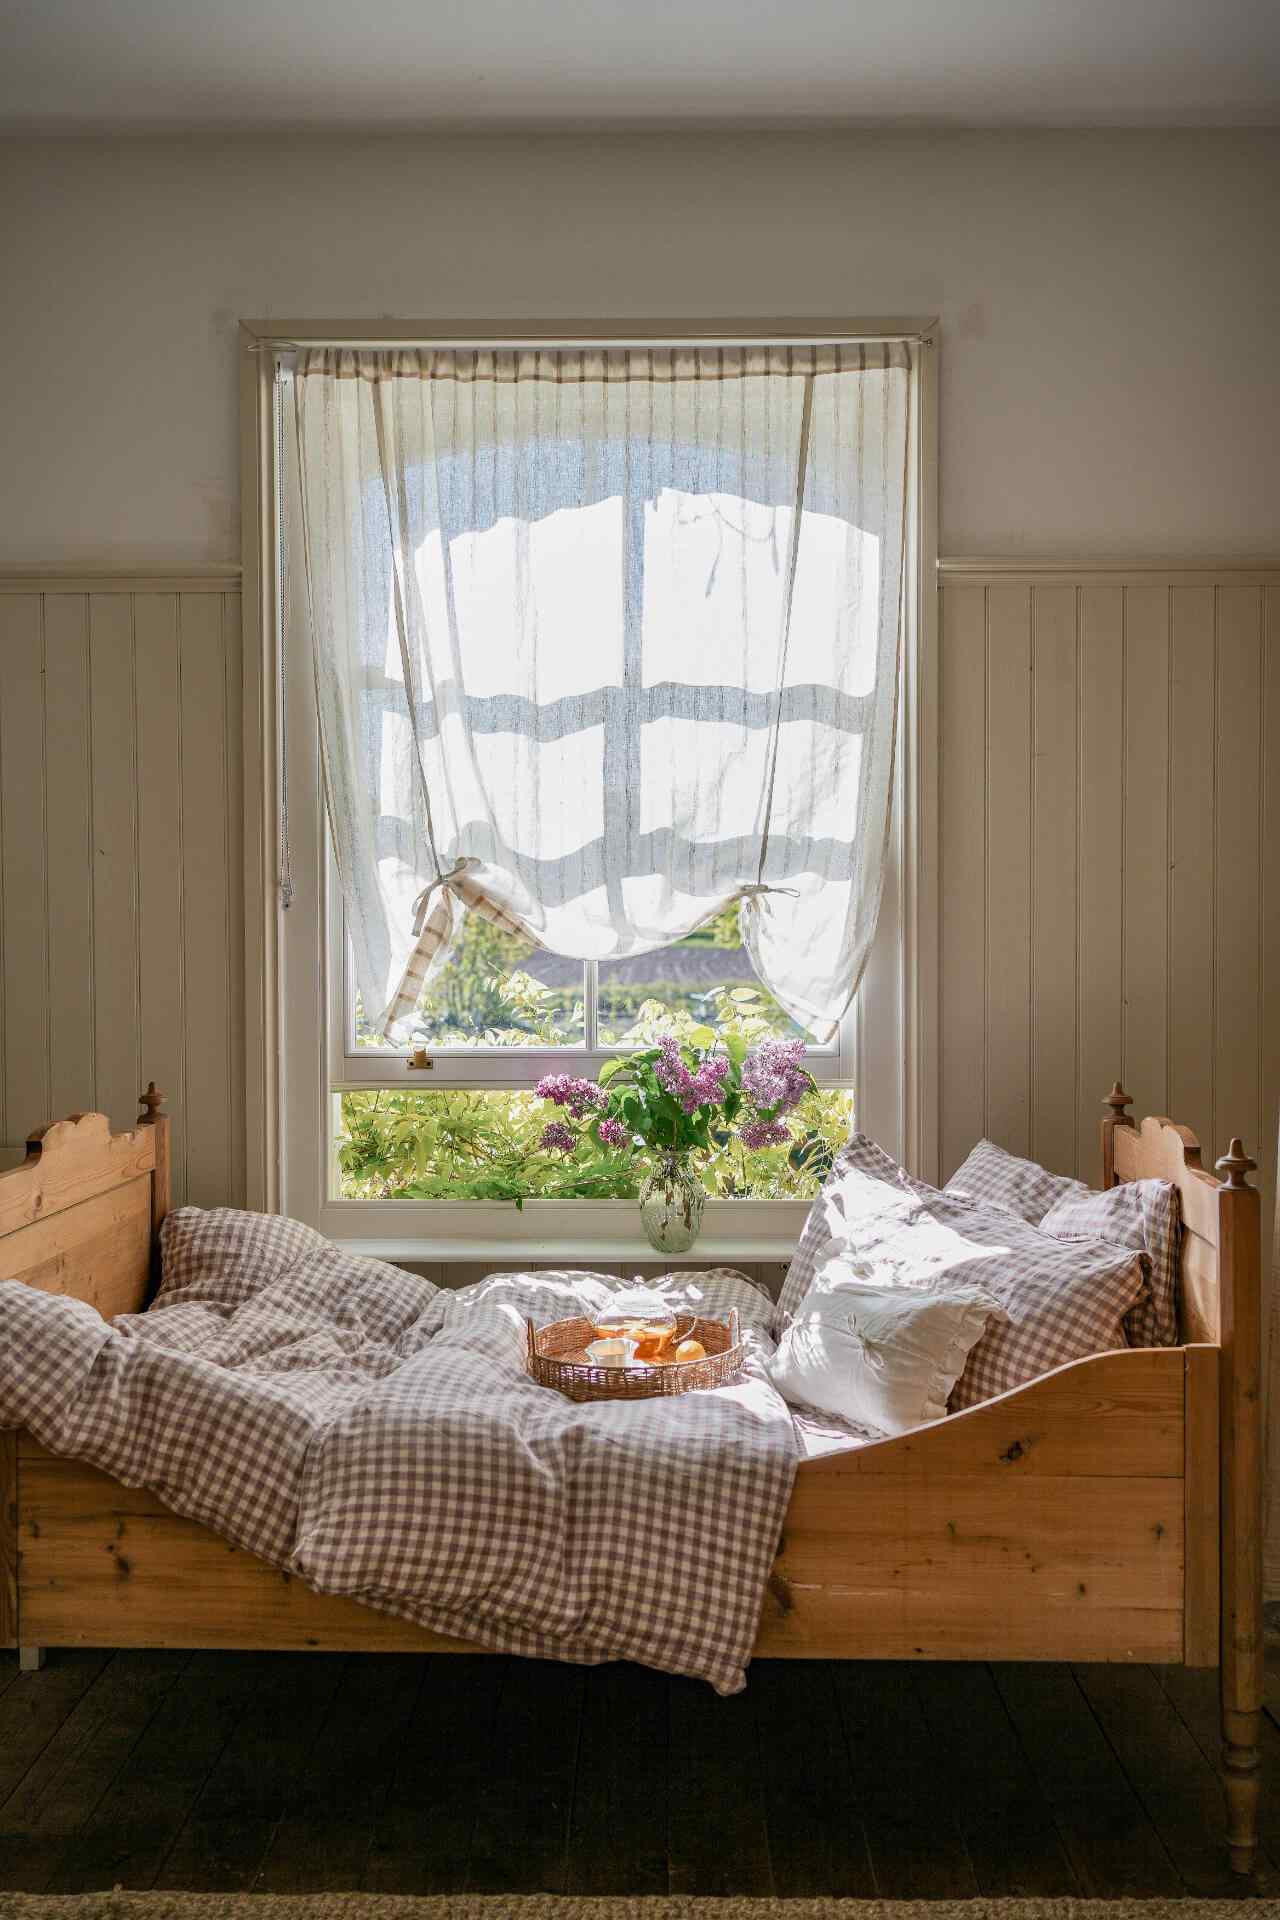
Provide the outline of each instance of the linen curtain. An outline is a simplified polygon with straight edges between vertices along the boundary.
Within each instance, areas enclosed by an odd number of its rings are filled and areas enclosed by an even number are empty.
[[[392,1039],[403,1037],[424,984],[443,963],[467,911],[479,912],[560,955],[606,961],[664,946],[739,899],[744,942],[761,981],[813,1037],[828,1039],[856,989],[876,926],[887,843],[902,616],[904,530],[912,397],[912,348],[891,343],[849,346],[571,351],[302,351],[293,378],[298,528],[329,816],[365,1015]]]

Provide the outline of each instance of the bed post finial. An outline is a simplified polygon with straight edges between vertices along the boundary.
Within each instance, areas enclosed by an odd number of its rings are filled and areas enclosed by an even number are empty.
[[[1257,1168],[1257,1162],[1247,1155],[1242,1140],[1233,1136],[1228,1152],[1215,1162],[1216,1170],[1222,1174],[1225,1185],[1231,1188],[1248,1187],[1248,1174]]]
[[[154,1166],[152,1171],[151,1214],[152,1242],[152,1293],[159,1287],[161,1275],[160,1231],[171,1204],[170,1137],[170,1118],[164,1111],[164,1097],[153,1081],[149,1081],[145,1091],[138,1096],[142,1110],[137,1125],[153,1129],[154,1151]]]
[[[1102,1185],[1105,1190],[1116,1186],[1114,1148],[1114,1131],[1119,1126],[1132,1127],[1134,1123],[1127,1110],[1131,1103],[1131,1097],[1125,1091],[1120,1081],[1116,1079],[1111,1091],[1104,1099],[1104,1114],[1101,1125],[1103,1173]]]

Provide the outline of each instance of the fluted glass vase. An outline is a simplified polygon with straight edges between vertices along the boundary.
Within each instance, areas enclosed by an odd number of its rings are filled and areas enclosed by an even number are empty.
[[[639,1194],[640,1218],[649,1243],[660,1253],[675,1254],[689,1250],[697,1240],[701,1226],[705,1192],[689,1153],[669,1152],[657,1156]]]

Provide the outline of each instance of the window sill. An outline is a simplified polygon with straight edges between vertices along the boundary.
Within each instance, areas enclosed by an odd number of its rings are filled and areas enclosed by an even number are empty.
[[[653,1265],[669,1261],[672,1265],[706,1267],[743,1262],[789,1263],[795,1252],[795,1241],[764,1235],[755,1238],[702,1236],[685,1255],[664,1255],[654,1250],[643,1235],[605,1240],[578,1238],[509,1238],[498,1240],[468,1240],[457,1238],[377,1237],[341,1239],[344,1250],[390,1263],[478,1263],[513,1268],[526,1261],[584,1267],[632,1262]]]
[[[329,1237],[355,1252],[389,1261],[501,1264],[511,1268],[529,1262],[586,1266],[636,1262],[651,1265],[663,1261],[644,1236],[634,1201],[529,1201],[521,1211],[510,1205],[473,1202],[329,1202],[314,1223]],[[702,1234],[687,1255],[669,1256],[675,1264],[704,1266],[749,1262],[790,1263],[810,1209],[809,1201],[707,1201]]]

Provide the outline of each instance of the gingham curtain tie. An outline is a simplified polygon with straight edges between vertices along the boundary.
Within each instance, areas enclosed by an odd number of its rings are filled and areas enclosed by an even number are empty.
[[[416,897],[413,908],[413,930],[415,937],[421,937],[432,897],[437,889],[447,889],[452,881],[467,868],[471,861],[466,857],[461,857],[450,870],[438,874]]]

